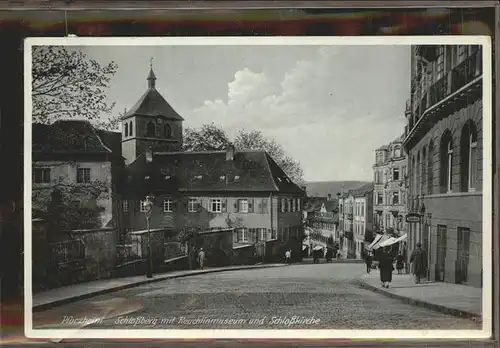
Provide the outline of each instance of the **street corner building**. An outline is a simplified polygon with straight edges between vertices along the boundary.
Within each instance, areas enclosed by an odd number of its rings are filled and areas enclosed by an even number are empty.
[[[375,233],[396,238],[403,238],[407,234],[406,213],[407,209],[406,205],[407,197],[407,163],[406,154],[403,147],[403,135],[389,143],[380,147],[375,150],[375,162],[373,166],[374,178],[374,200],[373,204],[374,216],[374,229]]]
[[[373,200],[374,184],[371,182],[354,189],[349,190],[340,194],[339,201],[339,216],[340,244],[342,251],[343,257],[351,259],[362,259],[364,254],[365,246],[373,241],[374,235]]]
[[[166,246],[160,254],[163,259],[168,260],[187,253],[186,245],[179,241],[179,234],[205,236],[231,231],[231,250],[224,251],[227,256],[234,255],[233,262],[245,263],[254,261],[281,260],[287,247],[292,249],[293,257],[299,257],[303,238],[302,209],[305,193],[300,187],[293,183],[267,152],[253,149],[243,150],[230,146],[221,151],[182,152],[183,142],[182,119],[155,88],[155,76],[151,69],[147,90],[133,108],[128,111],[122,119],[122,151],[127,165],[120,177],[119,199],[121,208],[119,213],[120,229],[123,233],[139,236],[151,230],[161,246]],[[154,197],[148,227],[144,212],[146,196]],[[208,242],[201,241],[187,247],[209,248]],[[228,240],[222,236],[211,239]]]
[[[403,144],[408,155],[408,169],[409,183],[408,212],[421,217],[420,222],[409,223],[409,250],[413,250],[419,241],[428,252],[429,280],[482,286],[482,173],[483,144],[482,85],[482,48],[478,45],[412,45],[411,80],[411,97],[406,115],[407,123]]]

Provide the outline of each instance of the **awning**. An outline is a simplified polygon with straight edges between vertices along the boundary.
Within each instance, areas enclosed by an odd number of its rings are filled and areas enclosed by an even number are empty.
[[[387,235],[382,235],[382,236],[379,240],[372,248],[375,250],[376,250],[382,246],[380,245],[389,239],[391,238]]]
[[[390,238],[378,244],[380,245],[377,246],[382,247],[389,246],[395,243],[396,238],[392,237],[390,237]]]
[[[383,235],[379,234],[377,234],[374,239],[372,243],[366,247],[366,249],[370,249],[381,239]]]
[[[406,239],[407,238],[407,234],[406,234],[402,236],[397,238],[392,237],[387,240],[384,242],[379,244],[380,247],[383,247],[392,245],[402,241]]]

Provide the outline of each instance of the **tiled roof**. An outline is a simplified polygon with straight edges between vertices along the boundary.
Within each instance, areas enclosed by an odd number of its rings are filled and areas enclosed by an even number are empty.
[[[144,154],[140,156],[126,168],[124,188],[127,192],[143,191],[173,193],[178,192],[216,192],[221,191],[244,192],[279,192],[300,195],[304,195],[304,191],[291,181],[281,169],[265,151],[243,151],[234,153],[234,160],[226,161],[226,154],[223,150],[213,152],[178,152],[153,154],[153,162],[148,163]]]
[[[330,199],[325,202],[325,207],[328,213],[329,212],[333,212],[338,206],[338,200],[336,199]]]
[[[150,116],[156,117],[160,115],[167,119],[183,121],[184,120],[173,108],[155,88],[149,88],[130,110],[129,109],[121,119],[126,119],[131,117],[135,115]]]
[[[360,197],[365,195],[374,189],[374,184],[372,183],[368,183],[350,191],[353,196],[356,197]]]
[[[112,152],[106,141],[110,141],[114,144],[111,147],[117,146],[116,142],[117,136],[111,134],[115,132],[99,131],[93,128],[90,122],[82,120],[61,120],[49,125],[36,123],[32,125],[32,148],[34,153],[64,153],[68,154],[79,153],[108,154]],[[104,136],[105,139],[101,138],[100,134]],[[121,137],[120,133],[117,134]]]

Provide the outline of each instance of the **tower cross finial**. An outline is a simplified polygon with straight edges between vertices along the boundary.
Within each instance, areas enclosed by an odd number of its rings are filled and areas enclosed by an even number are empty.
[[[152,70],[153,63],[153,59],[155,58],[151,57],[150,60],[150,67]]]

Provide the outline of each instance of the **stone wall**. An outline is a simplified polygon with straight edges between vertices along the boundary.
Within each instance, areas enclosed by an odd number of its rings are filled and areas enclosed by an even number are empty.
[[[116,260],[116,231],[112,228],[102,228],[104,229],[88,230],[76,230],[71,232],[71,236],[82,241],[85,247],[85,263],[84,278],[87,280],[92,280],[112,277],[114,275],[114,271]]]

